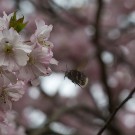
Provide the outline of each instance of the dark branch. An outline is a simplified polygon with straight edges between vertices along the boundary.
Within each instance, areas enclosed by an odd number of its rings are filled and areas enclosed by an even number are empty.
[[[131,98],[132,98],[133,93],[134,95],[135,89],[135,88],[134,88],[123,102],[119,105],[118,104],[118,108],[117,106],[116,108],[113,112],[108,119],[105,124],[98,133],[97,135],[101,135],[104,131],[109,125],[115,116],[116,114],[125,103]]]
[[[101,24],[100,26],[101,19],[103,8],[103,0],[97,0],[97,6],[98,4],[97,11],[95,21],[95,35],[93,41],[95,45],[97,52],[97,57],[100,65],[101,73],[101,80],[103,84],[108,97],[109,103],[109,107],[108,107],[110,112],[112,111],[113,107],[112,101],[111,98],[111,94],[110,89],[107,83],[107,78],[106,67],[104,63],[101,58],[102,52],[103,52],[103,48],[101,47],[100,40],[100,36],[101,28],[100,30]]]

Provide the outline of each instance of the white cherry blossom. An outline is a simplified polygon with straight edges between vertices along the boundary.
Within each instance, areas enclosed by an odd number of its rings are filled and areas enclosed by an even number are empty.
[[[29,57],[26,55],[31,52],[31,48],[30,46],[23,43],[20,36],[15,30],[11,28],[12,29],[7,30],[3,30],[0,35],[1,35],[0,38],[0,66],[7,66],[7,67],[9,71],[13,71],[14,69],[18,69],[18,66],[24,66],[26,65],[28,60],[29,60]]]
[[[34,43],[38,43],[36,44],[41,45],[48,47],[51,47],[52,49],[53,45],[51,42],[47,41],[50,35],[50,33],[52,30],[53,26],[51,25],[47,26],[49,25],[45,25],[45,22],[42,20],[37,20],[35,21],[36,23],[37,28],[35,32],[31,37],[31,41]]]
[[[49,67],[50,64],[58,64],[56,60],[53,57],[52,59],[53,55],[52,51],[51,51],[47,48],[43,47],[40,47],[33,49],[29,56],[29,61],[28,61],[26,66],[20,68],[18,78],[22,80],[27,82],[30,81],[35,81],[36,78],[37,80],[39,76],[45,76],[50,75],[51,71],[52,72],[50,68]]]

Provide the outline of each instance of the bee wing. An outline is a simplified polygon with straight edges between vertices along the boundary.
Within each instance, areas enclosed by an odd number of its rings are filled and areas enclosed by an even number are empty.
[[[79,71],[83,70],[86,66],[88,64],[88,60],[90,59],[86,58],[82,60],[81,61],[79,65],[78,65],[76,69]]]

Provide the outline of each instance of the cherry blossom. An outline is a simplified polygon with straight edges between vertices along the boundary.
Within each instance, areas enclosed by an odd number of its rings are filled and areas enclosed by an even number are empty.
[[[18,82],[17,83],[13,85],[9,84],[8,86],[2,87],[0,89],[0,97],[1,107],[2,105],[5,111],[5,107],[7,110],[7,106],[8,106],[10,110],[12,107],[12,101],[18,101],[23,95],[25,93],[24,88],[24,83],[20,81]]]
[[[30,81],[37,79],[38,79],[39,76],[43,76],[50,75],[52,71],[51,70],[49,67],[50,64],[56,64],[57,66],[57,62],[53,57],[52,59],[53,55],[53,52],[51,51],[49,51],[49,49],[44,47],[41,47],[33,49],[31,53],[29,55],[29,61],[28,61],[26,66],[20,68],[18,78],[22,80],[27,82]]]
[[[37,28],[35,32],[31,37],[31,41],[34,43],[38,43],[36,44],[41,45],[49,47],[53,47],[53,44],[51,42],[47,41],[50,35],[50,33],[52,30],[53,26],[51,25],[47,26],[49,25],[45,25],[45,22],[42,20],[37,20],[35,21],[36,23]]]
[[[4,67],[0,67],[0,85],[1,87],[9,85],[10,83],[13,84],[17,83],[17,78],[15,74],[16,73],[10,72]]]
[[[3,13],[3,17],[1,18],[0,16],[0,31],[5,30],[3,29],[8,29],[9,27],[9,23],[10,19],[13,14],[14,13],[12,13],[8,15],[4,12]]]
[[[0,122],[0,134],[3,135],[10,135],[8,134],[13,135],[26,135],[23,127],[21,126],[17,127],[17,125],[15,123],[15,113],[13,111],[9,111],[5,113],[4,112],[0,112],[0,117],[2,117],[2,120]]]
[[[24,21],[24,17],[17,19],[16,12],[12,13],[8,15],[4,12],[3,13],[4,17],[0,17],[0,134],[3,135],[25,135],[25,132],[23,126],[21,126],[17,127],[14,121],[13,115],[10,111],[12,110],[12,104],[15,102],[20,100],[23,96],[25,94],[26,86],[28,86],[28,82],[31,82],[32,85],[36,85],[36,87],[39,83],[39,77],[42,76],[46,76],[51,75],[52,71],[50,67],[51,64],[58,65],[58,61],[53,58],[53,50],[52,52],[53,46],[54,46],[52,42],[48,41],[49,36],[53,26],[51,25],[45,25],[44,21],[42,20],[36,21],[36,24],[37,28],[35,32],[31,37],[30,35],[30,42],[26,42],[25,39],[23,41],[23,35],[19,33],[24,29],[27,24],[27,23],[22,22]]]
[[[27,55],[27,54],[31,52],[31,47],[23,43],[19,34],[12,28],[8,30],[4,30],[1,32],[0,51],[0,65],[3,66],[7,66],[8,70],[11,71],[18,68],[18,66],[24,66],[28,63],[27,62],[29,59]]]

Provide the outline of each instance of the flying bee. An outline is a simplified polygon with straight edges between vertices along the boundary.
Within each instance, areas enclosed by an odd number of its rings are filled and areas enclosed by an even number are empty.
[[[65,72],[65,75],[64,79],[66,77],[72,81],[73,83],[77,84],[82,88],[83,88],[87,85],[88,81],[88,77],[86,77],[86,75],[84,73],[74,69],[75,70],[70,70]]]

